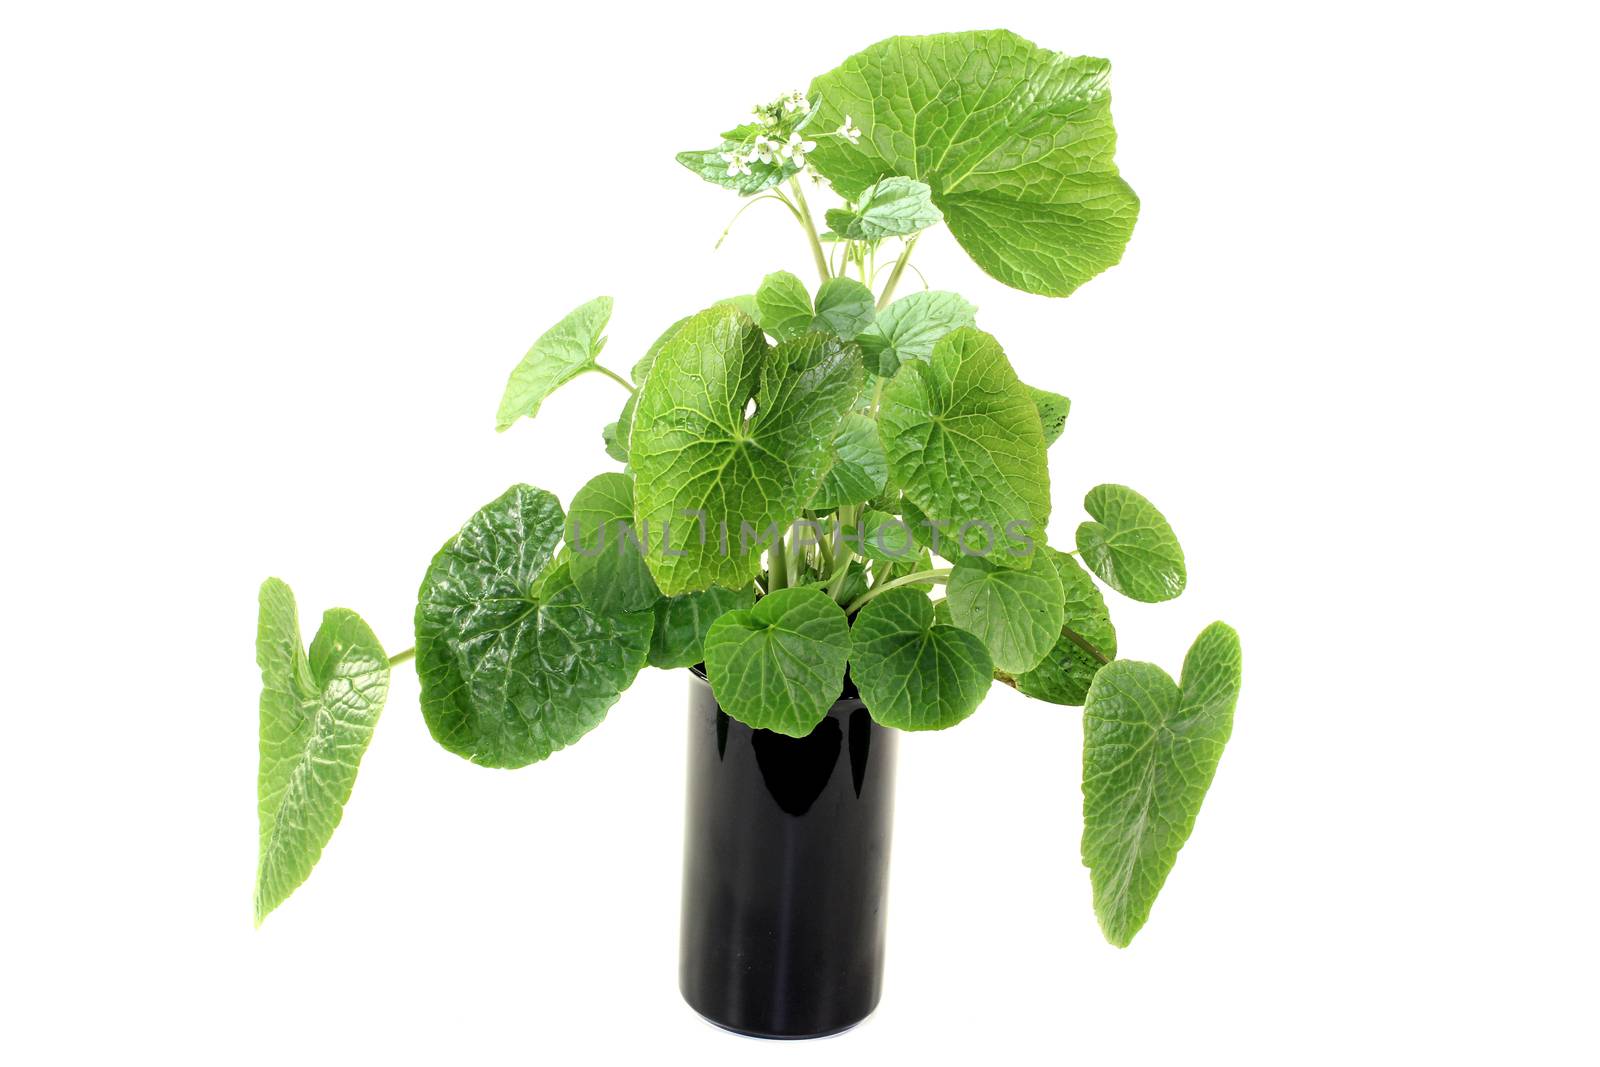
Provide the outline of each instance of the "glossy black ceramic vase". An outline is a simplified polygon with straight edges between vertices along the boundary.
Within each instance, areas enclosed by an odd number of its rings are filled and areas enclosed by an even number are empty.
[[[715,1025],[749,1036],[792,1039],[826,1036],[850,1028],[871,1013],[881,996],[897,734],[875,723],[850,688],[809,736],[799,739],[745,726],[723,713],[703,677],[691,674],[684,882],[679,985],[687,1004]]]

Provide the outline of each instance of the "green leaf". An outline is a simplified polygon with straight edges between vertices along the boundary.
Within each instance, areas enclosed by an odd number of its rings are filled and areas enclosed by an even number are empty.
[[[953,235],[980,267],[1007,285],[1037,293],[1062,297],[1119,260],[1137,219],[1138,200],[1113,163],[1115,133],[1110,116],[1109,64],[1101,59],[1065,56],[1042,49],[1006,30],[892,38],[873,45],[812,82],[817,129],[834,129],[847,113],[863,134],[856,145],[843,138],[822,138],[808,160],[848,199],[857,199],[884,175],[904,175],[927,184]]]
[[[846,341],[852,340],[875,320],[873,293],[861,282],[849,278],[835,277],[821,283],[816,298],[816,314],[811,328],[834,334]]]
[[[633,526],[633,481],[627,475],[610,471],[594,477],[574,495],[566,520],[566,540],[571,577],[585,603],[597,614],[607,615],[651,609],[663,598],[645,562],[643,545]]]
[[[1014,678],[1018,690],[1031,697],[1062,705],[1079,706],[1083,704],[1094,676],[1104,664],[1115,658],[1117,649],[1116,633],[1101,593],[1093,581],[1070,555],[1048,548],[1048,554],[1055,564],[1064,589],[1063,612],[1063,631],[1040,665]]]
[[[797,737],[808,735],[842,693],[844,676],[851,649],[850,627],[842,608],[816,586],[781,589],[757,601],[753,608],[727,613],[713,623],[705,641],[705,659],[708,679],[719,705],[733,718],[752,727]]]
[[[815,510],[828,510],[873,499],[884,490],[888,474],[887,459],[878,433],[876,421],[860,413],[847,413],[841,421],[832,443],[831,459],[816,493],[808,505]]]
[[[942,221],[942,212],[931,202],[931,191],[925,183],[901,176],[894,176],[880,180],[863,191],[853,209],[829,209],[825,216],[829,229],[846,238],[858,240],[878,240],[890,237],[904,237],[917,233]]]
[[[717,585],[738,589],[756,577],[769,528],[790,522],[817,490],[838,423],[859,386],[861,371],[856,348],[820,334],[809,334],[769,350],[758,326],[734,308],[716,306],[697,315],[664,346],[640,395],[630,442],[630,460],[635,473],[635,527],[648,535],[648,563],[663,593],[673,595]],[[756,411],[747,417],[746,407],[754,398]]]
[[[902,563],[916,558],[918,550],[916,538],[909,522],[897,516],[874,510],[866,512],[861,525],[861,554],[872,560],[890,563]]]
[[[1038,412],[1047,448],[1061,437],[1070,410],[1070,401],[1066,396],[1029,386],[1028,389]]]
[[[295,601],[289,586],[277,579],[268,579],[260,588],[256,659],[262,673],[258,791],[259,847],[254,907],[256,925],[306,880],[338,825],[387,694],[390,668],[381,644],[357,614],[342,608],[326,612],[308,653],[302,644]]]
[[[617,421],[606,425],[601,432],[608,456],[626,465],[629,458],[629,444],[633,414],[637,403],[637,391],[629,395],[622,408]]]
[[[1015,374],[996,340],[986,333],[969,327],[950,332],[935,345],[930,362],[906,362],[883,391],[879,423],[893,479],[913,505],[941,530],[940,554],[952,559],[959,553],[982,554],[985,536],[990,539],[990,560],[1003,566],[1020,566],[1033,553],[1030,542],[1041,543],[1050,512],[1049,477],[1041,426],[1031,396]]]
[[[908,295],[892,303],[877,315],[875,322],[858,336],[866,366],[874,373],[883,377],[892,377],[902,362],[909,359],[928,360],[937,341],[955,329],[974,325],[976,308],[954,292],[925,291]]]
[[[448,750],[485,766],[520,767],[573,743],[598,724],[645,663],[653,624],[651,612],[601,615],[584,603],[565,563],[552,560],[564,526],[560,504],[551,493],[519,484],[478,512],[434,557],[420,589],[415,621],[422,710],[432,736]]]
[[[646,380],[661,348],[693,317],[685,316],[672,324],[660,335],[652,343],[644,355],[635,364],[629,373],[635,386],[642,386]]]
[[[652,635],[648,661],[651,666],[665,669],[694,666],[704,661],[704,640],[712,624],[723,615],[731,611],[750,607],[754,601],[754,586],[735,591],[714,586],[705,590],[663,599],[655,606],[655,626]]]
[[[612,312],[612,298],[604,295],[581,305],[539,338],[511,373],[497,413],[497,431],[504,431],[523,417],[533,417],[549,394],[578,375],[596,368],[596,360],[605,344],[603,333]]]
[[[990,653],[996,668],[1014,675],[1039,665],[1060,635],[1063,622],[1063,589],[1056,567],[1045,552],[1037,552],[1028,568],[999,567],[980,557],[965,556],[955,562],[947,586],[946,596],[955,624],[979,637]]]
[[[765,164],[758,161],[747,161],[748,174],[739,170],[729,173],[730,161],[723,157],[725,153],[743,157],[747,154],[755,132],[755,127],[740,127],[727,132],[737,136],[730,138],[726,137],[716,148],[678,152],[676,156],[678,162],[708,182],[734,191],[745,197],[751,196],[773,187],[797,173],[800,168],[792,160]]]
[[[931,730],[948,728],[970,715],[980,704],[992,680],[993,664],[981,640],[965,630],[935,621],[935,609],[924,593],[903,587],[880,594],[866,604],[858,614],[851,631],[853,647],[851,675],[873,719],[882,725],[905,730]]]
[[[810,329],[814,314],[810,292],[798,277],[787,271],[779,271],[766,276],[757,290],[755,297],[759,314],[758,321],[764,331],[781,342],[799,336]]]
[[[1091,685],[1085,707],[1083,863],[1090,868],[1096,914],[1107,940],[1125,948],[1148,918],[1152,906],[1192,828],[1230,733],[1242,674],[1238,634],[1220,621],[1202,631],[1186,656],[1180,685],[1154,664],[1119,660],[1101,669]]]
[[[1088,567],[1111,588],[1136,601],[1152,603],[1173,599],[1182,593],[1187,580],[1183,552],[1167,520],[1147,499],[1125,486],[1108,484],[1095,487],[1087,495],[1083,505],[1096,522],[1083,522],[1076,531],[1076,545]]]

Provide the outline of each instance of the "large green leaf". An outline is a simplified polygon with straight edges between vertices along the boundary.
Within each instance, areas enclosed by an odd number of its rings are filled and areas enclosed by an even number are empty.
[[[936,341],[955,329],[974,325],[976,308],[954,292],[927,291],[912,294],[895,301],[877,315],[874,323],[856,338],[862,348],[864,363],[873,373],[885,377],[893,377],[902,362],[909,359],[929,360]]]
[[[1085,707],[1083,863],[1090,868],[1096,914],[1107,939],[1124,948],[1146,921],[1153,904],[1192,828],[1231,730],[1240,681],[1240,649],[1237,634],[1220,621],[1204,629],[1186,655],[1180,685],[1154,664],[1119,660],[1101,669],[1091,685]]]
[[[656,357],[660,350],[692,316],[684,316],[672,324],[656,339],[631,369],[630,376],[636,386],[642,386],[647,379]]]
[[[879,420],[893,480],[917,509],[942,530],[939,553],[954,560],[965,545],[967,553],[982,553],[984,536],[990,537],[990,560],[1003,566],[1020,566],[1032,553],[1031,543],[1041,543],[1050,512],[1049,479],[1043,436],[1035,404],[992,336],[970,327],[948,333],[935,345],[929,362],[906,362],[883,391]]]
[[[598,614],[607,615],[652,609],[662,596],[644,560],[644,547],[633,526],[633,481],[627,475],[610,471],[594,477],[574,495],[566,519],[566,541],[571,578],[588,606]]]
[[[1081,523],[1076,532],[1077,547],[1091,570],[1116,591],[1134,600],[1153,603],[1173,599],[1182,593],[1187,582],[1183,552],[1167,520],[1146,498],[1126,486],[1108,484],[1095,487],[1085,496],[1084,507],[1096,521]]]
[[[1037,667],[1015,677],[1016,687],[1028,696],[1062,705],[1082,706],[1096,672],[1117,655],[1116,634],[1103,598],[1096,584],[1073,558],[1054,549],[1048,549],[1048,554],[1055,563],[1063,588],[1063,629],[1050,651]]]
[[[269,578],[260,589],[256,658],[262,673],[258,791],[259,847],[253,910],[257,924],[305,881],[341,819],[361,761],[386,698],[390,671],[387,656],[369,627],[353,612],[340,608],[326,612],[308,653],[302,644],[295,601],[287,584]]]
[[[847,113],[863,133],[856,145],[843,138],[821,138],[809,161],[847,198],[855,200],[883,177],[900,175],[926,182],[955,237],[979,266],[1005,284],[1032,292],[1062,297],[1119,260],[1137,219],[1138,199],[1114,165],[1115,133],[1110,116],[1109,63],[1101,59],[1065,56],[1042,49],[1011,32],[994,31],[887,38],[812,81],[811,92],[819,98],[816,129],[835,129]]]
[[[825,217],[830,230],[847,239],[875,241],[890,237],[906,237],[937,224],[942,220],[942,212],[931,202],[931,189],[924,183],[900,175],[882,179],[863,191],[854,207],[849,209],[828,209]]]
[[[749,586],[737,591],[714,586],[702,591],[683,594],[658,601],[655,608],[655,626],[652,634],[648,662],[652,666],[662,669],[693,666],[704,661],[704,640],[712,624],[723,615],[734,610],[750,607],[754,600],[754,586]]]
[[[830,460],[819,487],[808,506],[815,510],[826,510],[870,500],[883,492],[888,475],[887,460],[878,432],[876,421],[860,413],[846,413],[833,440]]]
[[[708,679],[718,703],[730,716],[752,727],[798,737],[807,736],[840,696],[851,649],[850,627],[841,607],[817,586],[780,589],[756,602],[752,608],[727,613],[713,623],[705,640],[705,660]]]
[[[422,709],[432,735],[445,748],[484,766],[517,767],[540,760],[581,738],[598,723],[646,662],[653,622],[651,612],[600,615],[583,601],[566,564],[552,560],[564,526],[561,508],[553,494],[519,484],[478,512],[434,557],[421,586],[415,620]]]
[[[964,630],[936,621],[934,608],[924,593],[903,586],[875,596],[859,611],[852,628],[851,675],[873,719],[883,725],[905,730],[942,730],[966,718],[979,706],[992,680],[993,663],[980,638]]]
[[[980,557],[966,555],[954,563],[945,594],[955,624],[979,637],[989,651],[997,669],[1013,674],[1027,671],[1038,665],[1060,636],[1063,622],[1063,590],[1057,569],[1046,552],[1037,552],[1028,568],[999,567]]]
[[[663,593],[673,595],[717,585],[738,589],[756,577],[766,534],[773,524],[788,524],[817,489],[839,421],[859,387],[861,372],[857,349],[821,334],[808,334],[769,350],[758,326],[740,311],[723,305],[698,314],[663,347],[640,394],[630,441],[630,460],[635,473],[635,527],[648,537],[650,567]]]
[[[497,413],[497,431],[504,431],[521,418],[534,416],[545,398],[557,388],[586,371],[595,369],[597,358],[606,343],[603,334],[612,312],[612,298],[603,296],[585,303],[570,313],[538,339],[511,373]]]
[[[788,340],[799,336],[809,330],[815,314],[810,293],[803,282],[795,275],[785,270],[767,274],[758,288],[755,297],[759,315],[759,323],[764,331],[780,341]]]

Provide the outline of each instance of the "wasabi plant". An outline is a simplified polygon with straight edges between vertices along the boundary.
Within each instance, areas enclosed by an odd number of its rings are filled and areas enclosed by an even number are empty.
[[[496,419],[500,431],[532,416],[562,384],[591,371],[615,379],[626,397],[601,437],[618,469],[597,474],[564,507],[551,492],[517,484],[472,516],[427,565],[417,598],[414,647],[391,656],[353,611],[331,610],[306,649],[289,588],[273,578],[261,588],[257,657],[262,672],[257,923],[305,880],[339,820],[397,664],[415,656],[425,723],[443,748],[487,767],[523,767],[583,738],[645,667],[702,669],[722,709],[750,727],[804,737],[851,684],[879,724],[904,730],[944,730],[971,716],[996,680],[1038,700],[1084,708],[1082,859],[1091,872],[1096,913],[1109,941],[1124,947],[1141,927],[1191,828],[1229,734],[1241,676],[1238,635],[1219,621],[1197,636],[1176,682],[1156,665],[1124,659],[1100,584],[1137,602],[1169,601],[1185,589],[1185,557],[1163,513],[1133,489],[1109,483],[1090,490],[1071,550],[1049,545],[1049,448],[1063,436],[1068,398],[1023,382],[964,296],[929,288],[901,295],[920,236],[942,223],[983,271],[1014,289],[1062,298],[1121,259],[1140,205],[1114,164],[1107,61],[1048,52],[1006,31],[889,38],[754,112],[711,147],[677,156],[703,180],[794,216],[809,248],[816,287],[787,271],[766,274],[752,294],[721,300],[674,321],[624,375],[599,363],[613,301],[602,296],[575,309],[540,337],[511,373]],[[830,197],[820,226],[807,194]]]

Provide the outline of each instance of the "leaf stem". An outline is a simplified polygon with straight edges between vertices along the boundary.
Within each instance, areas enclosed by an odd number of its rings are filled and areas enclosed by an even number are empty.
[[[734,225],[744,212],[757,203],[764,200],[773,200],[783,204],[797,220],[801,220],[799,212],[793,204],[779,192],[757,196],[745,204],[736,212],[722,232],[713,249],[719,249],[729,235]]]
[[[907,240],[904,249],[895,263],[888,280],[877,302],[877,310],[882,311],[891,301],[894,290],[903,274],[920,234],[916,234]]]
[[[1091,656],[1101,665],[1106,665],[1112,661],[1086,639],[1069,628],[1063,627],[1062,632],[1063,636]]]
[[[827,259],[822,249],[820,240],[800,183],[797,178],[791,176],[790,185],[799,209],[798,215],[809,240],[817,269],[823,282],[829,281],[831,275]]]
[[[389,658],[388,663],[391,668],[414,658],[416,650],[413,646],[395,654]]]
[[[619,384],[631,394],[635,394],[637,390],[628,380],[607,368],[597,363],[592,365],[593,369],[608,377]]]
[[[951,568],[935,568],[912,573],[876,586],[864,593],[849,604],[845,610],[847,615],[853,614],[875,597],[892,589],[907,585],[925,582],[944,582],[951,573]]]
[[[768,550],[768,593],[788,587],[787,547],[781,534]]]

